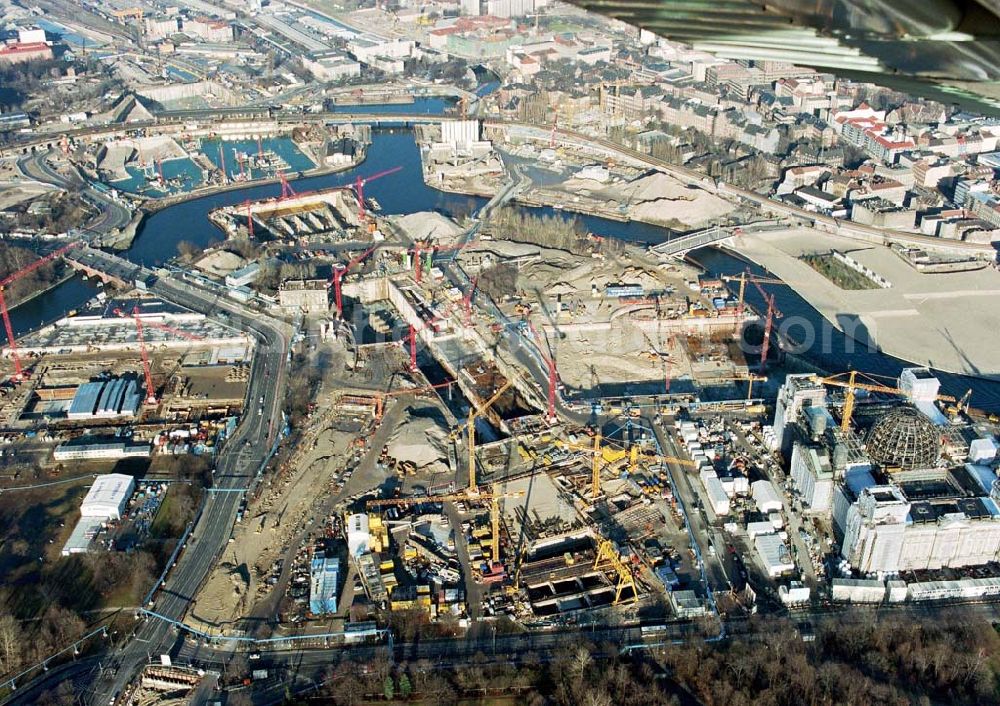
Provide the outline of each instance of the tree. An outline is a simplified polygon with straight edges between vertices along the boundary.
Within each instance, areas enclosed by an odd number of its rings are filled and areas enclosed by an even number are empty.
[[[388,700],[392,700],[394,697],[394,684],[393,680],[391,676],[386,676],[383,682],[383,693],[387,701]]]
[[[398,682],[400,696],[406,700],[412,694],[413,688],[408,676],[405,672],[400,675]]]
[[[5,673],[11,672],[19,667],[22,661],[22,644],[23,632],[19,623],[12,615],[0,615],[0,672]]]
[[[186,261],[191,262],[205,250],[196,244],[186,240],[182,240],[177,245],[177,249],[180,256]]]

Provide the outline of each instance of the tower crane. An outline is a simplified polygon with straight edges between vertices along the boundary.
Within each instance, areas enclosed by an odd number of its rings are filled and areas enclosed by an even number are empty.
[[[748,384],[747,400],[752,399],[753,386],[755,382],[765,382],[768,380],[767,376],[757,375],[751,372],[742,373],[737,371],[732,374],[715,379],[722,381],[746,381]]]
[[[430,321],[425,322],[419,329],[412,324],[409,325],[408,334],[409,352],[410,356],[409,367],[410,371],[417,371],[417,365],[416,357],[417,353],[417,333],[427,328],[436,326],[437,322],[444,318],[450,313],[450,309],[437,313]]]
[[[375,413],[375,419],[376,423],[380,423],[384,413],[385,399],[392,397],[401,396],[409,394],[417,395],[434,390],[445,388],[449,388],[457,382],[454,380],[449,380],[441,383],[414,388],[401,389],[389,392],[379,393],[375,395],[376,404]]]
[[[767,357],[770,345],[770,338],[773,328],[774,318],[780,318],[784,315],[776,308],[774,295],[767,292],[763,289],[762,284],[787,284],[781,280],[756,276],[745,270],[739,277],[725,276],[724,281],[736,281],[740,283],[737,309],[736,326],[739,326],[745,307],[745,291],[747,282],[752,282],[759,292],[766,303],[767,307],[763,338],[761,346],[760,372],[765,372],[767,367]]]
[[[513,384],[512,380],[507,380],[483,405],[476,409],[474,405],[470,405],[467,423],[468,474],[469,479],[468,492],[473,493],[477,487],[475,447],[475,419],[485,413]]]
[[[277,175],[279,179],[281,187],[281,194],[278,201],[289,199],[298,196],[291,186],[284,172],[285,171],[278,171]]]
[[[395,498],[371,500],[366,503],[367,507],[372,508],[391,506],[396,507],[433,502],[490,502],[492,554],[492,560],[495,564],[500,562],[499,541],[500,509],[499,504],[501,499],[521,497],[525,495],[524,491],[501,492],[499,483],[492,483],[489,490],[484,492],[479,487],[471,488],[462,493],[401,498]]]
[[[11,355],[14,363],[14,373],[11,379],[15,382],[19,382],[28,377],[30,373],[23,367],[17,348],[4,291],[8,285],[45,265],[81,244],[79,241],[75,241],[44,256],[24,267],[10,274],[0,281],[0,309]]]
[[[866,374],[853,370],[847,373],[847,380],[842,379],[843,374],[827,377],[813,376],[813,381],[826,385],[841,387],[846,389],[840,428],[845,433],[849,431],[855,404],[857,390],[897,395],[907,395],[906,391],[902,390],[897,387],[885,385],[873,380],[872,382],[858,382],[858,376]],[[938,394],[935,399],[942,402],[957,403],[956,397]]]
[[[414,255],[414,281],[418,284],[422,282],[423,268],[431,269],[433,262],[433,255],[438,252],[456,250],[461,250],[467,247],[468,243],[463,243],[455,245],[433,245],[429,243],[425,243],[415,242],[413,248],[407,251]],[[421,261],[421,255],[425,255],[426,261]]]
[[[550,348],[547,344],[543,344],[541,335],[529,320],[529,327],[535,339],[539,353],[547,365],[548,371],[548,384],[547,417],[550,423],[554,422],[556,418],[555,408],[558,373],[555,360]],[[550,350],[546,355],[546,349]]]
[[[346,185],[345,188],[353,189],[359,204],[358,218],[360,223],[364,223],[367,216],[364,197],[364,188],[367,183],[402,170],[402,166],[398,166],[381,171],[373,175],[367,177],[357,176],[354,183]]]
[[[760,277],[752,274],[749,270],[745,270],[738,276],[731,276],[727,275],[722,277],[723,281],[730,282],[739,282],[737,313],[738,317],[742,316],[745,306],[745,301],[746,283],[751,282],[758,284],[786,284],[783,280],[771,278]]]
[[[221,175],[224,183],[229,183],[230,181],[226,168],[225,158],[222,140],[220,138],[219,149],[219,155]],[[284,184],[283,175],[281,175],[283,184]]]
[[[361,263],[377,249],[374,245],[359,255],[350,260],[346,265],[334,264],[332,279],[334,290],[336,307],[339,316],[343,316],[342,294],[341,281],[345,274],[353,267]]]
[[[592,454],[592,464],[591,471],[592,475],[591,484],[592,499],[597,499],[601,492],[601,460],[604,456],[603,438],[599,430],[594,437],[592,446],[567,443],[560,443],[562,448],[573,450],[586,451]],[[646,454],[641,454],[639,446],[634,445],[627,451],[620,449],[616,450],[618,460],[628,456],[630,468],[635,468],[640,460],[655,462],[671,463],[693,467],[698,466],[693,461],[677,457]]]
[[[471,279],[470,284],[463,298],[464,316],[465,326],[467,327],[471,326],[472,320],[472,301],[476,293],[478,285],[478,275]]]
[[[136,326],[137,336],[143,368],[146,391],[145,404],[152,406],[158,404],[152,380],[150,364],[144,336],[144,327],[148,326],[160,329],[193,341],[202,340],[201,337],[180,330],[162,323],[149,321],[143,322],[139,307],[135,306],[130,315],[117,308],[113,310],[114,315],[124,318],[132,318]]]
[[[254,237],[254,227],[252,211],[251,206],[251,202],[248,198],[244,203],[247,213],[248,235],[251,241]]]

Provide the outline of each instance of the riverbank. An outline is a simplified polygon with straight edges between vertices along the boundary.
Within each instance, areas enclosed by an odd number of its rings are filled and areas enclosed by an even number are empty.
[[[269,178],[250,181],[235,181],[227,184],[200,187],[189,192],[147,201],[137,212],[137,216],[112,242],[102,241],[106,247],[119,251],[129,250],[147,218],[156,213],[183,203],[242,189],[280,184],[280,178]],[[331,166],[322,166],[297,174],[294,179],[325,176],[351,170],[363,164],[367,156],[367,147],[357,159],[348,164]]]
[[[741,257],[767,269],[790,286],[837,330],[863,346],[913,363],[967,376],[995,379],[1000,373],[1000,359],[995,353],[1000,337],[1000,313],[991,303],[1000,293],[1000,272],[991,268],[972,272],[929,274],[917,272],[888,248],[876,245],[858,247],[858,242],[809,229],[790,229],[737,238],[729,247]],[[814,270],[800,258],[804,255],[832,249],[845,252],[892,283],[888,289],[860,290],[843,290]],[[778,326],[793,330],[792,337],[799,340],[797,323],[785,318]],[[811,332],[817,336],[813,345],[823,345],[818,332]]]
[[[36,290],[26,297],[15,301],[7,301],[6,304],[9,310],[13,310],[45,295],[76,276],[76,272],[70,269],[60,278],[48,284],[44,287]]]

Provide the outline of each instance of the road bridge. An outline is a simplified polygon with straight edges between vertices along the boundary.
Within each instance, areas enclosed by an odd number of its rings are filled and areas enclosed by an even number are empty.
[[[780,230],[787,228],[788,224],[782,221],[774,220],[741,225],[715,226],[675,237],[649,248],[650,252],[662,256],[675,257],[685,254],[691,250],[721,242],[728,239],[752,233]]]

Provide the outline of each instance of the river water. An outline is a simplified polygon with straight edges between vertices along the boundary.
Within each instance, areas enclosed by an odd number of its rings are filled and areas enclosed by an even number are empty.
[[[297,193],[349,184],[357,175],[366,176],[400,165],[403,170],[365,184],[365,194],[376,197],[386,214],[403,214],[433,209],[452,216],[472,213],[486,202],[484,198],[442,193],[423,184],[419,151],[410,130],[375,130],[365,163],[354,169],[336,174],[308,177],[290,182]],[[154,267],[176,256],[179,241],[188,241],[202,247],[222,239],[222,233],[207,220],[208,213],[215,208],[280,195],[280,184],[256,186],[207,196],[174,205],[147,217],[125,257],[136,263]],[[801,353],[805,359],[833,373],[852,369],[895,377],[905,362],[857,344],[825,322],[822,316],[788,286],[768,286],[787,321],[800,321],[800,328],[792,327],[788,332],[793,339],[803,341],[802,325],[820,332],[814,343]],[[75,277],[10,312],[17,336],[62,316],[80,307],[97,292],[92,283]],[[537,214],[579,219],[592,234],[640,243],[658,243],[669,238],[669,230],[637,222],[624,223],[547,208],[530,209]],[[973,406],[992,411],[1000,411],[1000,382],[939,372],[943,392],[957,396],[973,388]],[[713,274],[739,274],[747,265],[737,257],[712,249],[702,249],[694,253],[693,258]],[[747,287],[747,301],[757,309],[763,306],[763,299],[753,287]],[[761,269],[751,265],[751,270],[763,274]]]

